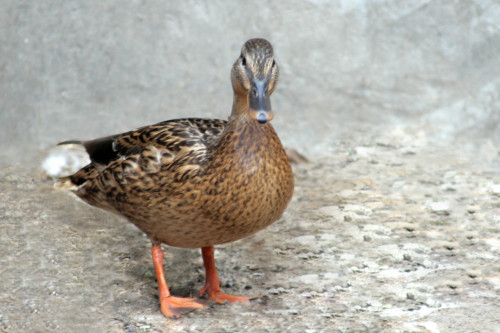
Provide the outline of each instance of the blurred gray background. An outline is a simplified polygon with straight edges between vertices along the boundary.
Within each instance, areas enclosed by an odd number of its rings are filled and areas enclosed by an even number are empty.
[[[20,1],[2,0],[0,4],[0,135],[1,166],[19,163],[37,164],[47,149],[59,141],[70,139],[86,139],[118,132],[171,118],[192,116],[226,118],[231,108],[232,94],[229,78],[230,67],[239,54],[241,45],[249,38],[264,37],[272,42],[281,71],[281,81],[273,97],[274,123],[285,145],[295,147],[310,158],[327,152],[335,142],[386,131],[401,134],[401,140],[495,156],[499,140],[500,108],[500,5],[498,1],[287,1],[212,1],[208,3],[197,1]]]

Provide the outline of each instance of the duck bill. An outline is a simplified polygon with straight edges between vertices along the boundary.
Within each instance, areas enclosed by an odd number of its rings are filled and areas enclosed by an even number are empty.
[[[273,119],[273,114],[266,80],[259,80],[255,79],[253,83],[251,91],[249,96],[250,116],[252,119],[257,121],[262,124],[265,124]]]

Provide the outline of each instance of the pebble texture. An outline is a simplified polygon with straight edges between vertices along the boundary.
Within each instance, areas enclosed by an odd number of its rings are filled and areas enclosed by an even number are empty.
[[[204,311],[195,311],[178,320],[169,320],[161,315],[156,294],[156,283],[150,257],[149,242],[142,233],[118,217],[98,210],[52,188],[52,180],[11,168],[2,170],[0,180],[1,250],[0,327],[5,332],[31,331],[42,328],[44,332],[82,331],[125,332],[375,332],[498,332],[500,328],[500,235],[499,228],[500,214],[499,175],[488,165],[480,164],[447,151],[388,143],[384,134],[363,142],[352,140],[337,144],[331,156],[295,166],[296,184],[295,196],[282,219],[258,234],[237,242],[216,247],[216,259],[224,290],[236,294],[265,296],[265,300],[242,305],[218,305]],[[193,296],[204,284],[200,251],[166,248],[166,274],[174,295]]]

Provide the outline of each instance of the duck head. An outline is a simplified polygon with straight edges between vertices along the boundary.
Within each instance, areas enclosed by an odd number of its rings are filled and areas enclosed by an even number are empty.
[[[232,67],[231,78],[235,99],[233,109],[233,116],[247,116],[251,119],[260,123],[265,124],[273,119],[273,114],[271,106],[270,97],[277,84],[279,75],[279,68],[274,58],[272,45],[266,39],[251,39],[244,44],[241,50],[241,54]]]

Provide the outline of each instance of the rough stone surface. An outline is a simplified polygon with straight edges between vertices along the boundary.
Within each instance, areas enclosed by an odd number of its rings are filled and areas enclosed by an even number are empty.
[[[329,156],[295,166],[296,192],[288,210],[278,222],[252,237],[217,248],[216,258],[224,289],[230,293],[248,295],[264,295],[265,299],[242,305],[218,305],[204,311],[195,311],[178,320],[168,320],[160,314],[148,241],[142,233],[120,218],[93,208],[64,193],[51,188],[53,181],[33,172],[24,172],[12,167],[0,172],[1,253],[0,328],[7,332],[31,331],[58,332],[238,332],[375,332],[498,332],[500,328],[500,197],[494,189],[500,184],[500,178],[495,170],[447,151],[421,147],[408,156],[406,145],[380,146],[378,136],[361,144],[370,150],[370,155],[357,154],[360,142],[352,140],[337,144]],[[203,285],[203,269],[199,251],[168,248],[166,258],[167,278],[175,295],[194,296]],[[454,184],[452,192],[442,184]]]
[[[6,0],[0,4],[0,246],[0,332],[500,332],[500,101],[500,6],[494,1],[414,1],[408,2],[362,1],[230,2],[96,1],[55,3],[46,1],[28,2]],[[261,300],[241,305],[217,305],[203,311],[195,311],[178,320],[168,320],[160,314],[148,239],[134,227],[118,217],[93,208],[52,188],[53,180],[41,171],[48,149],[61,140],[111,134],[169,118],[191,116],[227,118],[231,103],[229,69],[245,39],[258,36],[267,38],[274,44],[282,78],[273,98],[274,124],[285,145],[296,149],[311,161],[294,166],[296,185],[294,198],[284,216],[275,224],[252,237],[216,248],[216,260],[224,289],[230,293],[266,296]],[[194,296],[204,283],[200,251],[166,248],[166,276],[174,295]],[[58,171],[72,168],[77,156]]]

